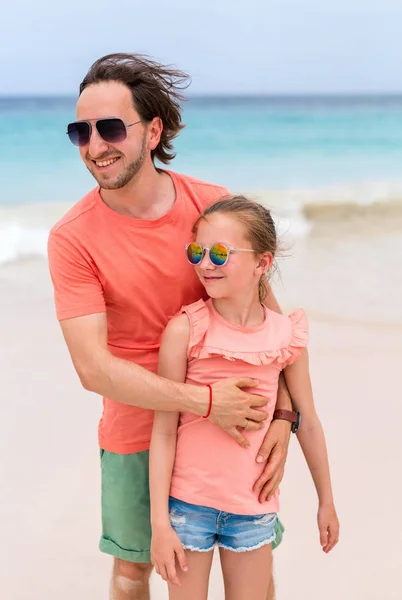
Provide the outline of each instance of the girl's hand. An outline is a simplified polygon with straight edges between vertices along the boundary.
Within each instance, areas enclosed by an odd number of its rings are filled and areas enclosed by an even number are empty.
[[[318,513],[318,525],[320,536],[320,543],[324,552],[326,553],[330,552],[339,541],[339,531],[340,527],[334,504],[320,505]]]
[[[160,528],[153,528],[152,532],[151,551],[151,561],[154,566],[157,573],[166,581],[175,585],[181,586],[176,570],[176,557],[181,568],[184,572],[188,570],[185,553],[181,542],[177,534],[171,526],[167,525],[166,527]]]

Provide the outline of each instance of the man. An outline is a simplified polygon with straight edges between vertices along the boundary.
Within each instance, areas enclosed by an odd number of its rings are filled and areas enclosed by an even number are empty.
[[[57,315],[76,370],[84,388],[104,396],[104,408],[99,430],[102,476],[102,533],[100,549],[115,557],[110,596],[114,600],[145,600],[149,598],[150,554],[150,536],[148,477],[148,452],[154,410],[185,410],[201,415],[207,414],[209,403],[208,389],[165,380],[156,375],[159,342],[165,325],[182,305],[192,303],[205,293],[185,258],[184,245],[190,238],[192,225],[203,208],[227,193],[226,189],[157,168],[154,160],[167,164],[174,156],[172,142],[181,129],[181,88],[186,84],[186,75],[138,55],[113,54],[96,61],[81,84],[77,110],[77,122],[68,125],[69,139],[79,147],[81,158],[99,185],[74,206],[52,229],[49,239],[49,263],[54,286]],[[257,409],[265,406],[265,399],[241,391],[256,382],[231,379],[214,385],[211,420],[244,446],[248,442],[238,428],[259,429],[267,413]],[[260,462],[270,459],[256,487],[262,500],[272,493],[282,478],[290,432],[290,422],[281,418],[273,422],[260,453]],[[276,408],[291,409],[290,400],[282,380]],[[269,300],[269,307],[280,310],[272,294]]]

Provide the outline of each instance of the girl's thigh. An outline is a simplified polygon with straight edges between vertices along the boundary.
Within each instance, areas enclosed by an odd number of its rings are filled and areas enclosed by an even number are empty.
[[[268,544],[252,551],[237,552],[220,548],[220,555],[225,588],[225,600],[266,600],[268,591],[272,576],[272,553],[271,544]]]
[[[181,583],[181,587],[169,584],[169,600],[207,600],[208,592],[209,579],[213,555],[213,550],[207,552],[187,551],[186,555],[188,571],[184,573],[179,566],[177,572]]]

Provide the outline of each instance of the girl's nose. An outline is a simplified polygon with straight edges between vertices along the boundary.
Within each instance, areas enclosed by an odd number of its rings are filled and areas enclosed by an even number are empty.
[[[206,269],[210,270],[215,268],[215,265],[211,262],[208,249],[206,249],[205,253],[199,265],[201,268],[205,270]]]

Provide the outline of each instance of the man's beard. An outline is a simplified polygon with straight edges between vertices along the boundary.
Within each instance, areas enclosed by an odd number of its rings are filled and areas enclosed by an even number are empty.
[[[89,169],[91,173],[95,178],[102,189],[108,190],[119,189],[125,187],[137,174],[140,170],[145,160],[147,154],[146,145],[146,135],[144,131],[140,153],[138,157],[134,162],[130,163],[126,170],[117,177],[116,179],[109,182],[104,180],[99,180],[92,171],[93,170]]]

